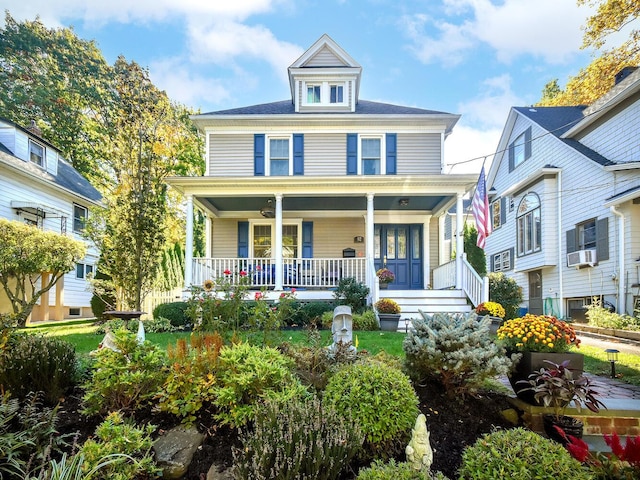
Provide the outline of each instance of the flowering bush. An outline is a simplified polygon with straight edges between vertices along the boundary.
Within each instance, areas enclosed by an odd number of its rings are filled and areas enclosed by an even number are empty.
[[[488,301],[480,304],[476,308],[476,313],[479,315],[489,315],[494,317],[498,317],[502,319],[505,317],[505,310],[500,303]]]
[[[552,316],[527,314],[523,317],[517,318],[504,322],[497,332],[497,336],[507,349],[522,351],[547,352],[566,352],[573,346],[579,347],[580,341],[577,337],[574,329],[567,323]]]
[[[384,314],[396,314],[400,313],[401,309],[397,302],[391,299],[387,298],[382,298],[375,303],[375,307],[378,312]]]
[[[386,268],[380,268],[376,273],[376,274],[379,279],[380,283],[390,283],[394,281],[395,277],[394,273],[390,270]]]

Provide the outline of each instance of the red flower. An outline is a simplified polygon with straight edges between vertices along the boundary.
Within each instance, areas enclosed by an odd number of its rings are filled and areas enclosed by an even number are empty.
[[[604,435],[604,438],[607,444],[611,449],[612,452],[619,460],[628,462],[635,467],[640,467],[640,436],[632,437],[627,437],[626,443],[624,448],[622,447],[618,433],[614,431],[612,435]]]
[[[255,295],[255,300],[260,300],[263,296],[261,292],[256,292]]]
[[[258,265],[255,267],[257,271],[260,271],[261,270],[261,266],[259,265]]]
[[[569,443],[567,443],[566,447],[572,456],[577,460],[583,464],[590,456],[589,448],[588,444],[581,439],[579,439],[571,435],[568,435]]]
[[[228,269],[225,269],[223,273],[225,274],[223,275],[231,275],[232,272]]]
[[[296,292],[296,289],[295,288],[291,288],[291,290],[290,290],[292,294]]]
[[[242,269],[239,273],[240,276],[243,277],[247,275],[247,273],[243,270]]]
[[[280,295],[280,298],[284,298],[286,295],[283,291]]]

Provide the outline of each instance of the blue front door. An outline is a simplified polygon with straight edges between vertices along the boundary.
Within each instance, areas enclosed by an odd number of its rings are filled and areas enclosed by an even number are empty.
[[[422,260],[422,225],[412,224],[385,225],[375,225],[375,259],[376,269],[385,266],[395,274],[395,280],[387,288],[394,289],[423,289]]]

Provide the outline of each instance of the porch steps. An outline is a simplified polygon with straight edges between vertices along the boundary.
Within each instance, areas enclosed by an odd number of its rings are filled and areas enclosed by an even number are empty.
[[[390,298],[396,301],[401,307],[401,318],[399,324],[399,331],[406,331],[405,319],[409,320],[421,318],[419,310],[427,314],[431,315],[435,313],[467,313],[471,311],[471,306],[467,301],[466,296],[458,290],[380,290],[380,297]]]

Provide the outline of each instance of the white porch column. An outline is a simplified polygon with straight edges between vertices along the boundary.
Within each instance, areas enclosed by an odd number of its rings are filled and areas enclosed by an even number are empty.
[[[283,194],[276,194],[275,197],[276,200],[275,215],[275,290],[283,290],[283,256],[282,252],[283,244],[283,235],[282,230],[283,226],[282,211],[282,206]]]
[[[456,289],[461,290],[463,287],[462,283],[463,265],[462,261],[464,253],[463,221],[464,217],[463,196],[461,193],[457,194],[456,211],[456,279],[455,281]]]
[[[193,196],[190,194],[186,194],[186,229],[185,262],[185,270],[184,283],[185,289],[189,289],[193,282],[193,217],[194,213]]]
[[[375,274],[374,260],[374,193],[367,193],[367,207],[365,228],[366,236],[365,254],[366,258],[366,273],[367,283],[372,283],[367,286],[373,291]]]

